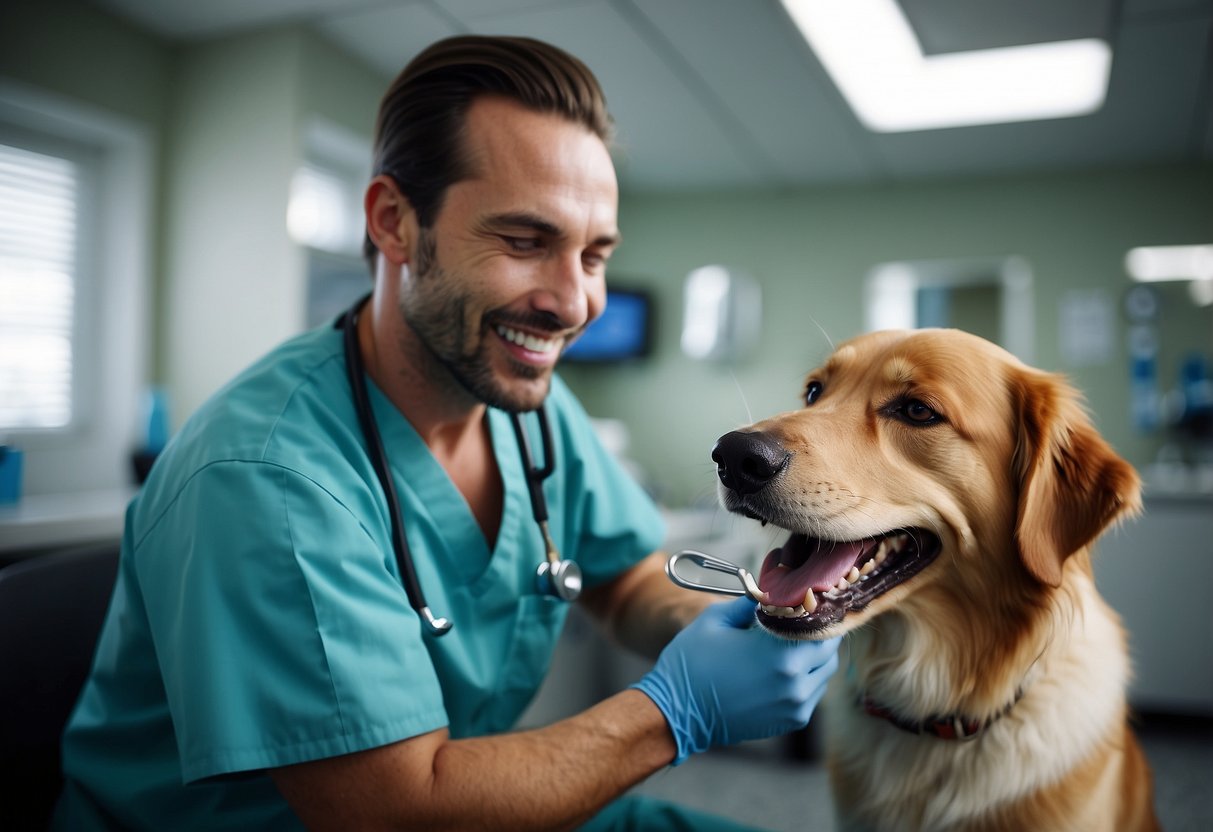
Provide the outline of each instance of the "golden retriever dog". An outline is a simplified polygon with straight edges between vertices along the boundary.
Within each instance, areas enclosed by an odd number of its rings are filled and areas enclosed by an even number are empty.
[[[1125,632],[1094,586],[1090,545],[1110,524],[1140,509],[1139,478],[1095,431],[1076,393],[1061,377],[1030,368],[984,339],[954,330],[870,333],[843,344],[807,378],[802,407],[721,437],[713,451],[726,509],[788,530],[791,537],[767,556],[759,574],[761,625],[794,640],[848,635],[850,664],[835,680],[825,718],[830,778],[840,827],[849,830],[1157,830],[1149,768],[1128,724],[1125,690],[1129,673]]]

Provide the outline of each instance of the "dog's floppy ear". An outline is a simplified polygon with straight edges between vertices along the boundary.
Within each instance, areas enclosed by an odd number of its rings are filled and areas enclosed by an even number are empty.
[[[1019,437],[1016,465],[1020,486],[1016,534],[1020,556],[1028,571],[1044,584],[1060,586],[1064,560],[1089,543],[1114,520],[1140,509],[1140,482],[1135,470],[1116,453],[1093,427],[1074,390],[1061,377],[1026,369],[1015,382],[1018,404]]]

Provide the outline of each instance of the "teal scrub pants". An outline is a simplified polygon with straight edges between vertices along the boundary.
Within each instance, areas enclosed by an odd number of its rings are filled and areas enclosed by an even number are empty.
[[[650,797],[639,795],[628,795],[610,804],[581,828],[582,832],[758,832],[758,828],[742,825],[728,819],[703,813]]]

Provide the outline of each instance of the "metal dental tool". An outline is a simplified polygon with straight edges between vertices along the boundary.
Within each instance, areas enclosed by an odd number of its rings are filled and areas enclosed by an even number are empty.
[[[760,603],[766,603],[764,593],[760,590],[754,577],[747,569],[731,562],[693,550],[684,550],[671,556],[666,565],[666,573],[675,584],[683,588],[699,591],[736,596],[747,596]],[[685,559],[704,569],[735,576],[742,584],[742,588],[730,588],[701,583],[678,574],[677,568],[680,561]]]

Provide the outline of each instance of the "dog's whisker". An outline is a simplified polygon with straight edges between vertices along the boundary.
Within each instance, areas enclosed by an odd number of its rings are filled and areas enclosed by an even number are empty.
[[[833,341],[825,329],[815,317],[810,314],[807,316],[812,323],[817,327],[822,334],[830,348],[831,352],[835,350],[835,346]]]
[[[730,369],[730,376],[732,379],[746,412],[747,420],[747,424],[753,424],[754,422],[753,416],[747,400],[735,373]]]

